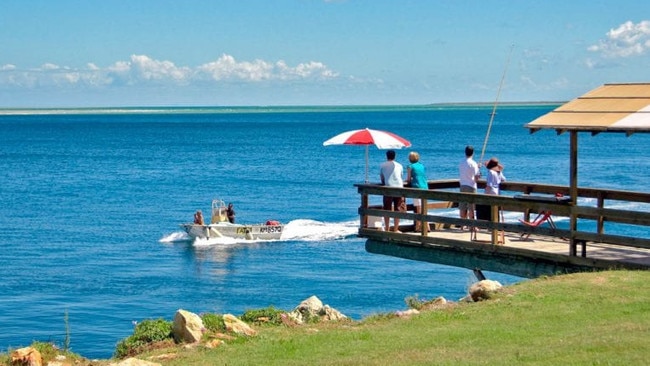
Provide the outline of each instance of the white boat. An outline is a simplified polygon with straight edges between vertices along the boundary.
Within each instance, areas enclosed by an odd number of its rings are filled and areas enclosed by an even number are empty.
[[[209,224],[193,223],[185,223],[180,225],[193,240],[197,238],[206,239],[213,239],[226,237],[228,238],[252,240],[267,240],[280,239],[285,225],[271,219],[265,223],[255,224],[242,224],[230,223],[227,217],[227,208],[223,200],[217,199],[212,201],[211,219]]]

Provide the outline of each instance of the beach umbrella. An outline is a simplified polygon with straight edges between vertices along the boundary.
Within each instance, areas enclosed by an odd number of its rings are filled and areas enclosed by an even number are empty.
[[[399,149],[411,146],[411,143],[407,140],[395,134],[390,132],[365,128],[366,129],[353,130],[341,133],[327,140],[323,144],[323,146],[336,145],[365,145],[365,181],[368,182],[368,150],[370,145],[374,145],[379,149]]]

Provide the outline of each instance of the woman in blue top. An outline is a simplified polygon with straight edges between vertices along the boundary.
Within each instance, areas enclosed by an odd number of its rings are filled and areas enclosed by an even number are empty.
[[[416,152],[411,152],[409,155],[409,159],[410,163],[407,167],[407,178],[406,182],[413,188],[428,189],[428,182],[426,177],[425,168],[423,164],[419,162],[420,155]],[[420,214],[421,201],[420,199],[414,199],[415,212]],[[418,231],[420,230],[420,222],[416,220],[415,226],[415,230]]]

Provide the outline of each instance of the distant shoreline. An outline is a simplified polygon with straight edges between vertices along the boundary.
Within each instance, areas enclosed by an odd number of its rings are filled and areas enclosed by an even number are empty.
[[[452,103],[440,103],[405,105],[336,105],[258,106],[141,106],[119,107],[64,107],[58,108],[54,107],[42,108],[0,108],[0,116],[23,115],[72,115],[95,114],[189,114],[250,113],[279,113],[302,112],[343,112],[366,111],[399,110],[419,110],[457,108],[494,108],[494,102],[454,102]],[[518,107],[558,106],[566,102],[542,101],[544,102],[502,102],[497,104],[497,108]]]

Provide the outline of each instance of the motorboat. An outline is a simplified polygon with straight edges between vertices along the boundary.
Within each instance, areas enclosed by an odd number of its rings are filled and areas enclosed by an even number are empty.
[[[180,225],[193,240],[198,238],[203,239],[231,238],[235,239],[256,240],[276,240],[281,238],[284,225],[277,221],[273,220],[258,224],[242,224],[232,223],[228,220],[227,213],[227,207],[222,199],[214,199],[212,202],[210,224],[203,223],[202,215],[199,219],[195,213],[195,222],[191,223],[185,223]],[[199,216],[201,211],[196,211]]]

